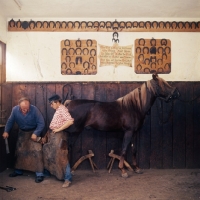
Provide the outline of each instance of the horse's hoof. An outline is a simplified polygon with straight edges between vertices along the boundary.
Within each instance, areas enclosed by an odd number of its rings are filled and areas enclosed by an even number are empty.
[[[123,173],[120,175],[124,178],[128,178],[128,174],[127,173]]]
[[[138,174],[142,174],[144,173],[140,170],[142,169],[137,168],[139,169],[134,169],[134,172]]]

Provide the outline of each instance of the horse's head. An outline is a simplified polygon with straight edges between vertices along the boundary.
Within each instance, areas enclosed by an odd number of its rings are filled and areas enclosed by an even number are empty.
[[[152,76],[153,78],[150,82],[152,86],[155,96],[160,98],[166,101],[166,102],[170,102],[171,100],[176,99],[180,96],[180,94],[176,87],[173,87],[168,84],[165,80],[159,77],[158,76],[157,74],[153,74]]]

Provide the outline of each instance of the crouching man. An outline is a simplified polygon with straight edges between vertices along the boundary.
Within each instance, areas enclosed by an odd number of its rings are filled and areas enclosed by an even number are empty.
[[[59,180],[64,180],[64,184],[61,186],[65,188],[69,186],[72,180],[72,178],[70,166],[68,158],[67,136],[67,135],[63,130],[67,128],[73,124],[74,120],[71,116],[66,107],[61,103],[61,99],[59,95],[55,94],[57,95],[54,95],[48,99],[50,104],[52,108],[56,110],[56,112],[55,112],[52,120],[49,127],[50,129],[47,133],[47,143],[43,145],[43,146],[44,168],[48,170],[51,174],[55,175]]]
[[[15,169],[13,173],[9,174],[9,177],[14,177],[22,175],[24,170],[32,171],[36,173],[35,182],[38,183],[42,182],[44,177],[43,174],[43,167],[42,146],[40,143],[36,143],[45,126],[44,119],[41,113],[37,107],[31,104],[29,98],[23,97],[18,101],[18,105],[13,107],[11,114],[7,121],[3,135],[2,135],[4,139],[8,138],[11,130],[15,122],[16,122],[19,128],[18,138],[16,145],[16,153],[15,151],[16,158]]]

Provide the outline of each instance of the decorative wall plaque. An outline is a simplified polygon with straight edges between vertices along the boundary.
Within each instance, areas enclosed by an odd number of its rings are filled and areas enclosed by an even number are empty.
[[[61,74],[64,75],[93,75],[97,73],[97,44],[96,40],[90,40],[92,39],[84,40],[79,40],[81,39],[75,40],[70,40],[66,39],[61,41]]]
[[[167,74],[171,72],[171,41],[167,39],[147,39],[141,38],[135,40],[135,72],[138,74],[146,74],[156,72],[160,74]]]
[[[124,66],[132,67],[132,58],[133,60],[132,49],[133,45],[125,46],[120,46],[116,43],[112,45],[114,46],[99,45],[100,47],[100,52],[99,56],[100,60],[100,67],[105,66],[114,66],[116,67],[121,65]]]

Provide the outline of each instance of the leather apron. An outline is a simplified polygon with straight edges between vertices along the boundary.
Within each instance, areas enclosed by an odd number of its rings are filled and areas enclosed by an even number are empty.
[[[15,151],[16,159],[15,168],[17,169],[21,169],[36,172],[43,172],[44,167],[43,164],[42,145],[42,144],[35,142],[31,139],[31,134],[32,136],[33,131],[26,132],[21,130],[19,130],[17,143],[16,146],[16,153]]]
[[[50,130],[48,137],[48,141],[47,143],[43,145],[43,150],[44,168],[47,169],[53,175],[55,175],[57,179],[62,180],[64,180],[65,173],[67,164],[68,164],[68,154],[67,137],[67,133],[66,133],[63,131],[55,133],[54,133],[51,131]]]

